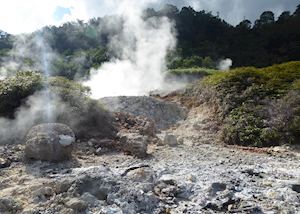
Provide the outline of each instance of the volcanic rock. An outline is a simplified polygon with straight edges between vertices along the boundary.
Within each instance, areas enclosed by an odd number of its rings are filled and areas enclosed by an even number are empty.
[[[121,144],[122,142],[121,148],[124,152],[135,156],[141,158],[146,157],[147,155],[148,137],[135,133],[125,133],[127,134],[122,134],[122,136],[120,136]]]
[[[163,140],[164,144],[171,146],[176,146],[178,144],[177,137],[174,135],[166,133]]]
[[[25,139],[26,144],[25,147],[25,158],[32,159],[48,161],[61,161],[70,159],[73,146],[73,144],[75,141],[75,136],[72,130],[67,126],[63,124],[51,123],[46,124],[41,124],[34,127],[29,131]]]
[[[67,207],[72,209],[76,211],[83,211],[87,208],[88,204],[84,201],[77,198],[71,198],[66,204]]]
[[[11,165],[11,161],[8,159],[6,159],[0,158],[0,170],[2,168],[6,168],[10,166]]]
[[[150,119],[154,121],[156,128],[161,129],[166,129],[170,127],[180,121],[185,119],[187,115],[187,110],[184,108],[174,103],[169,102],[150,97],[145,96],[141,97],[133,97],[135,96],[129,97],[123,96],[121,97],[109,97],[100,99],[100,101],[109,111],[116,112],[122,112],[131,114],[135,116],[142,116]]]
[[[15,200],[14,199],[13,197],[3,197],[5,198],[0,198],[0,213],[17,213],[17,211],[21,209],[21,205]]]

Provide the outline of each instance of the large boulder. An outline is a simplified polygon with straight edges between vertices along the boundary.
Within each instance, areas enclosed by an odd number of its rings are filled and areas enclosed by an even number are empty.
[[[149,138],[146,136],[141,135],[137,133],[122,133],[124,134],[119,133],[119,136],[121,144],[121,148],[125,153],[141,158],[143,158],[147,156],[147,149],[149,141]]]
[[[103,98],[99,100],[109,111],[127,113],[136,116],[142,116],[154,121],[155,125],[157,129],[167,129],[181,120],[185,119],[187,115],[187,110],[184,108],[176,104],[151,97],[143,96],[134,96],[130,97],[123,96],[119,97],[109,97]]]
[[[26,144],[25,147],[25,158],[32,159],[48,161],[52,161],[56,162],[70,159],[73,146],[75,139],[75,135],[73,131],[67,125],[55,123],[49,123],[45,124],[41,124],[33,127],[28,133],[25,139]]]

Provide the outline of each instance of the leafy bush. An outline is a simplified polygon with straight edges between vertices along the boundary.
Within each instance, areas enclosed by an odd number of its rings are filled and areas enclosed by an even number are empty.
[[[203,58],[195,55],[190,57],[184,58],[176,58],[174,59],[170,62],[168,67],[171,69],[183,68],[200,67],[211,69],[212,69],[216,67],[216,65],[210,57],[207,57]]]
[[[114,126],[114,120],[111,114],[103,108],[97,100],[93,100],[88,97],[90,90],[88,87],[83,86],[80,84],[66,79],[61,77],[54,77],[49,80],[50,89],[53,94],[56,94],[67,104],[68,108],[63,114],[58,116],[57,122],[65,123],[71,127],[79,138],[102,138],[106,137],[111,138],[115,137],[116,133],[116,130]]]
[[[23,100],[34,93],[36,91],[42,89],[42,76],[39,74],[33,72],[27,71],[29,72],[19,72],[16,76],[5,79],[1,81],[0,82],[0,116],[3,116],[12,117],[15,110],[15,109],[21,105]]]
[[[221,119],[224,125],[222,131],[222,138],[225,143],[242,145],[247,146],[269,146],[278,145],[286,143],[299,143],[300,129],[300,62],[291,62],[283,64],[277,65],[266,68],[258,69],[251,67],[240,68],[227,72],[218,72],[206,77],[191,89],[192,93],[199,99],[205,99],[205,102],[209,101],[215,103],[218,107]]]
[[[46,90],[44,86],[48,86],[50,99],[57,96],[62,103],[58,102],[53,104],[67,106],[62,112],[58,112],[56,116],[57,120],[54,122],[60,122],[69,125],[74,131],[77,137],[82,138],[101,138],[105,137],[112,138],[116,135],[116,129],[114,125],[114,120],[111,114],[105,110],[103,108],[97,101],[89,98],[90,89],[76,82],[68,80],[62,77],[52,77],[47,80],[40,75],[34,72],[21,72],[14,76],[6,79],[0,82],[0,116],[13,119],[14,114],[31,95],[35,96],[35,92]],[[41,121],[38,117],[35,121]]]

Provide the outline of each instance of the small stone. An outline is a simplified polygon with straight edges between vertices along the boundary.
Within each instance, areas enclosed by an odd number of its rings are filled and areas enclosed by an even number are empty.
[[[72,184],[72,182],[68,180],[62,180],[64,181],[57,182],[55,185],[55,193],[58,194],[63,193],[68,191]]]
[[[52,188],[50,187],[43,187],[33,192],[33,196],[35,197],[44,198],[48,198],[52,196],[53,196],[54,192]]]
[[[115,214],[122,214],[124,213],[121,208],[120,208],[116,205],[115,204],[109,207],[105,207],[101,208],[101,212],[100,213]]]
[[[71,198],[70,201],[69,199],[65,205],[67,205],[65,206],[72,209],[76,211],[82,211],[86,210],[86,209],[88,206],[86,202],[77,198]]]
[[[121,137],[122,141],[122,150],[125,152],[140,158],[143,158],[147,156],[148,154],[147,155],[148,138],[139,134],[133,133],[129,133]]]
[[[292,186],[292,190],[298,193],[300,193],[300,184],[293,184]]]
[[[21,214],[35,214],[40,212],[37,210],[32,209],[28,208],[30,209],[25,208],[22,212]]]
[[[174,135],[170,134],[166,134],[164,137],[164,142],[165,144],[170,146],[174,146],[178,145],[177,137]]]
[[[0,213],[18,213],[16,212],[22,208],[20,204],[16,201],[15,200],[14,198],[10,197],[4,197],[0,198]]]
[[[139,168],[128,172],[127,175],[130,178],[134,181],[137,182],[152,182],[153,180],[153,178],[154,174],[152,170],[147,168]]]
[[[226,190],[227,186],[226,184],[222,183],[221,183],[215,182],[217,183],[212,183],[211,187],[210,188],[210,195],[214,196],[217,194],[215,193],[221,192]]]
[[[75,211],[73,209],[69,208],[64,208],[59,212],[62,214],[75,214]]]
[[[89,140],[88,143],[89,146],[94,146],[94,145],[96,142],[96,140],[92,138],[92,139]]]
[[[178,138],[177,140],[179,144],[183,144],[184,143],[184,139],[182,138]]]
[[[192,182],[196,182],[197,179],[196,178],[194,175],[188,175],[187,178],[188,181]]]
[[[10,167],[11,163],[11,161],[7,159],[0,158],[0,169],[3,168],[5,168]]]
[[[81,196],[81,200],[85,201],[87,204],[94,206],[98,200],[95,196],[87,192],[86,192]]]
[[[95,152],[96,155],[101,155],[102,153],[102,148],[100,146]]]

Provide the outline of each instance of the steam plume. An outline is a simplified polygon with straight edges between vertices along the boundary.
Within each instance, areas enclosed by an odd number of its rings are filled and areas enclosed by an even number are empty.
[[[67,108],[65,104],[56,96],[53,93],[51,96],[51,102],[46,105],[48,101],[48,95],[46,91],[42,91],[36,93],[28,98],[24,105],[21,106],[16,112],[13,119],[4,118],[0,118],[0,127],[1,125],[0,134],[0,144],[7,143],[18,143],[22,141],[24,137],[31,127],[37,124],[45,122],[56,122],[56,116],[63,114]],[[49,121],[48,115],[44,113],[50,110],[53,116],[51,121]]]
[[[223,71],[230,70],[231,67],[233,62],[232,61],[231,59],[227,58],[228,59],[221,60],[218,66],[218,69]]]
[[[117,57],[109,62],[105,63],[98,69],[91,71],[91,79],[84,84],[92,88],[92,98],[99,98],[107,96],[129,95],[147,95],[151,90],[160,89],[164,81],[164,72],[166,68],[166,56],[169,50],[173,49],[176,43],[173,31],[172,23],[166,18],[151,18],[144,21],[141,7],[135,5],[129,1],[124,1],[124,3],[120,8],[120,14],[124,21],[123,29],[111,39],[109,46],[112,52],[117,53]]]

